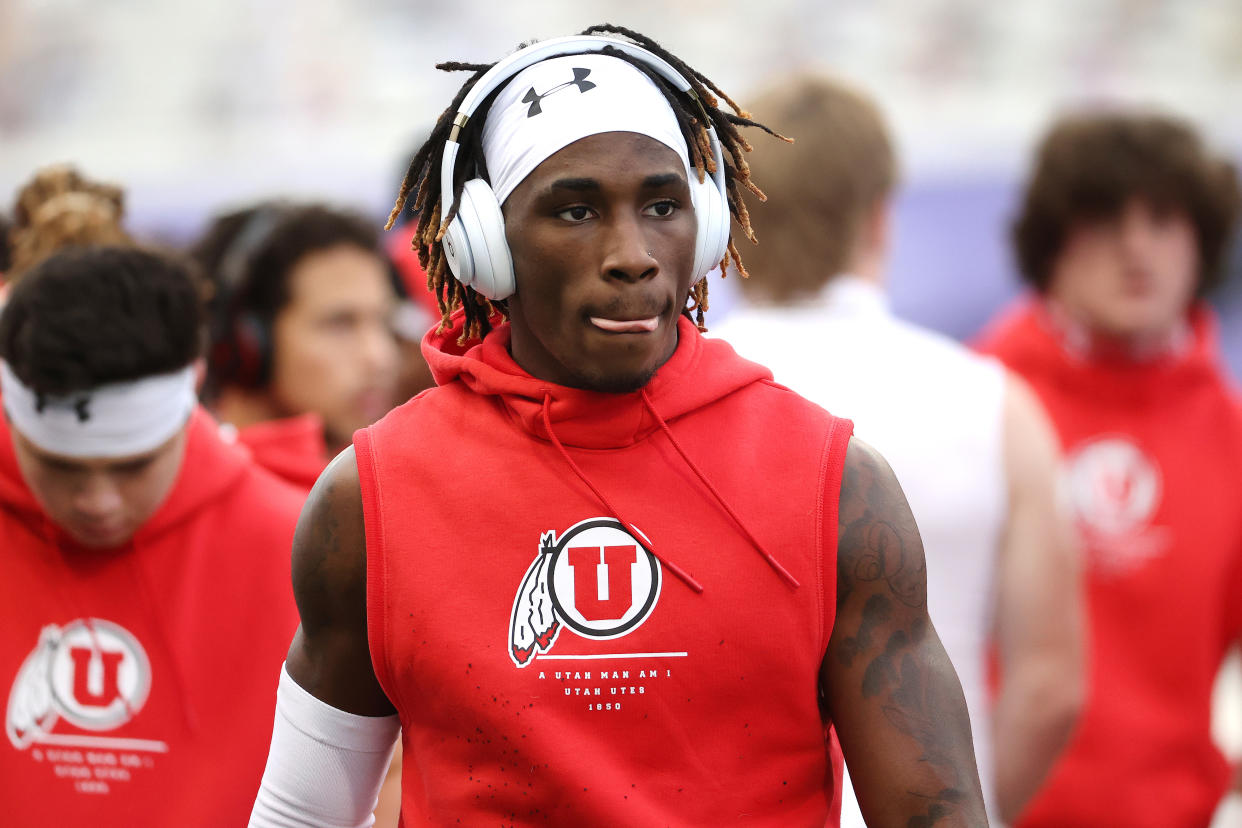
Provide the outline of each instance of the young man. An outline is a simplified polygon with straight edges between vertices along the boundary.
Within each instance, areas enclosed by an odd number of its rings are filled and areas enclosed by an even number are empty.
[[[309,489],[333,453],[347,445],[354,431],[375,421],[393,406],[399,356],[391,328],[395,300],[389,271],[376,230],[358,216],[321,206],[267,205],[220,217],[196,247],[195,255],[213,279],[215,291],[205,399],[222,421],[237,427],[240,441],[251,449],[257,461],[288,480]]]
[[[963,685],[990,815],[1011,821],[1039,785],[1068,738],[1080,705],[1084,681],[1079,573],[1068,517],[1057,506],[1054,490],[1058,451],[1051,425],[1029,389],[993,360],[979,357],[951,340],[896,319],[888,309],[884,294],[897,163],[888,133],[876,105],[856,91],[826,79],[789,77],[762,98],[756,108],[798,138],[793,147],[759,146],[750,161],[771,197],[751,220],[763,242],[747,259],[755,277],[741,283],[749,304],[712,329],[742,353],[772,368],[777,378],[830,410],[853,417],[857,433],[885,453],[907,495],[927,553],[930,612]],[[987,684],[987,650],[994,640],[1006,678],[993,706]],[[848,792],[843,824],[863,825]],[[909,400],[935,400],[915,411]]]
[[[263,768],[272,676],[296,622],[285,554],[301,503],[300,493],[250,463],[241,449],[221,442],[215,422],[194,402],[195,365],[200,343],[200,295],[185,267],[148,252],[105,247],[59,252],[22,275],[0,319],[0,573],[0,684],[5,700],[5,738],[0,739],[0,787],[5,825],[212,826],[241,824],[249,810]]]
[[[1210,736],[1210,695],[1225,651],[1242,633],[1242,538],[1242,423],[1237,398],[1221,367],[1212,316],[1198,298],[1218,282],[1240,203],[1233,167],[1206,150],[1191,127],[1169,117],[1114,113],[1072,116],[1056,123],[1042,143],[1013,233],[1022,276],[1037,292],[993,325],[981,345],[1029,381],[1043,401],[1066,448],[1066,486],[1085,545],[1091,644],[1088,701],[1079,730],[1046,785],[1025,813],[1020,826],[1126,825],[1134,828],[1206,825],[1227,785],[1228,771]]]
[[[872,448],[850,438],[850,426],[771,382],[768,371],[701,337],[682,309],[706,301],[703,276],[726,256],[730,212],[747,228],[739,191],[750,184],[739,127],[751,121],[716,109],[717,88],[659,46],[627,30],[595,27],[627,38],[575,38],[527,46],[495,67],[448,65],[475,71],[413,161],[395,213],[411,192],[422,212],[416,237],[450,325],[429,335],[425,348],[439,384],[357,436],[317,482],[294,537],[294,586],[303,618],[281,679],[272,749],[251,825],[364,824],[399,720],[405,752],[403,812],[406,822],[596,825],[719,824],[744,816],[757,825],[830,825],[840,779],[832,725],[855,769],[863,810],[874,825],[986,825],[960,686],[926,613],[924,562],[917,531],[892,473]]]

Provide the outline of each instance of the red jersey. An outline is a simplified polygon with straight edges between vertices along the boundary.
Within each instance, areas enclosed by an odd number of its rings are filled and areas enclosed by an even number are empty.
[[[839,782],[839,747],[828,739],[818,700],[819,671],[834,620],[836,517],[842,469],[851,426],[772,382],[766,369],[741,359],[722,341],[705,339],[683,319],[677,351],[640,393],[603,394],[558,386],[530,377],[509,357],[507,325],[464,353],[453,345],[460,330],[429,334],[423,345],[439,384],[354,436],[366,521],[369,638],[376,676],[398,710],[404,730],[403,811],[405,824],[462,824],[711,825],[745,819],[752,825],[837,825],[832,806]],[[766,564],[747,532],[780,563]]]
[[[1084,545],[1090,642],[1088,699],[1075,737],[1018,824],[1023,828],[1121,826],[1129,828],[1203,828],[1227,786],[1229,769],[1210,737],[1211,690],[1226,649],[1242,631],[1242,413],[1218,360],[1213,321],[1205,309],[1191,314],[1191,336],[1181,351],[1143,362],[1088,357],[1070,347],[1041,305],[1029,301],[1004,316],[982,337],[981,349],[998,357],[1035,388],[1056,427],[1066,454],[1066,480]]]
[[[325,442],[323,421],[317,414],[307,414],[260,422],[237,430],[237,441],[249,450],[255,463],[306,492],[310,490],[330,460]]]
[[[0,822],[12,826],[229,826],[246,824],[266,761],[280,666],[297,623],[289,580],[288,550],[303,494],[251,464],[242,449],[222,442],[210,417],[200,409],[190,422],[182,471],[165,502],[127,545],[114,551],[79,548],[44,515],[19,474],[9,433],[0,418],[0,657],[0,686],[7,699],[4,739],[0,739]]]

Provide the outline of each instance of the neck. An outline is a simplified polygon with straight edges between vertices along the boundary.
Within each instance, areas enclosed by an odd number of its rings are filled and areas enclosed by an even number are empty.
[[[885,287],[887,271],[885,257],[879,250],[870,250],[868,251],[861,251],[851,258],[844,272],[857,277],[871,284],[881,288]]]
[[[1182,352],[1190,345],[1192,334],[1188,318],[1183,316],[1170,326],[1151,330],[1119,333],[1097,327],[1066,306],[1049,298],[1045,303],[1048,318],[1067,350],[1088,359],[1106,361],[1147,362]]]
[[[220,421],[230,424],[240,429],[259,423],[282,418],[287,414],[280,410],[268,394],[229,387],[223,389],[212,407],[214,412]]]

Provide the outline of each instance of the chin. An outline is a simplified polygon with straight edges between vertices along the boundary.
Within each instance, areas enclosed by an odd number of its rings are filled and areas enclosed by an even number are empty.
[[[625,394],[637,391],[646,385],[654,375],[656,371],[655,367],[635,373],[603,374],[583,374],[574,378],[570,385],[581,389],[605,393]]]

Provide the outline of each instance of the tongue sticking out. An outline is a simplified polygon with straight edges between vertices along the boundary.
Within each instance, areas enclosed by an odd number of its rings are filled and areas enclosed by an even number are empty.
[[[590,322],[604,331],[619,333],[630,333],[651,332],[656,330],[659,320],[659,316],[646,319],[634,320],[618,320],[596,317],[590,317]]]

